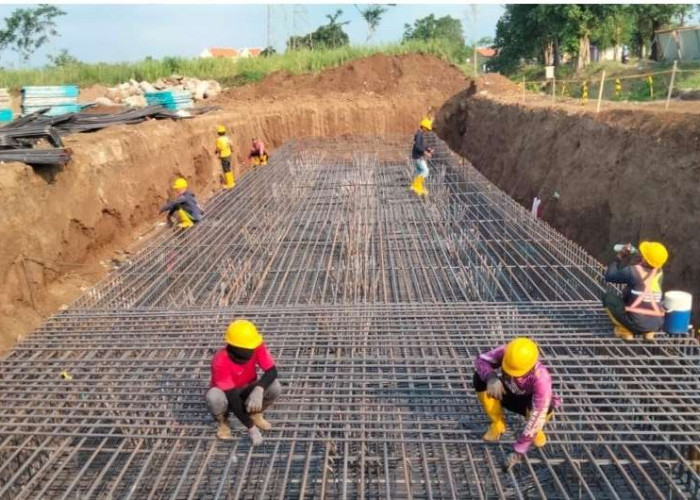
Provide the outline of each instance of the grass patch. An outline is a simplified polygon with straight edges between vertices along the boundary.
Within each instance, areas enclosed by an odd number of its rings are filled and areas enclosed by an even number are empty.
[[[139,81],[145,80],[150,82],[175,74],[202,79],[215,79],[226,85],[240,85],[256,82],[275,71],[285,71],[293,74],[312,73],[339,66],[349,61],[377,54],[400,55],[415,53],[429,54],[450,62],[458,62],[451,60],[451,48],[442,41],[423,42],[413,41],[406,43],[375,46],[360,46],[311,51],[307,50],[291,51],[278,55],[234,61],[222,59],[211,59],[168,57],[158,60],[149,59],[133,63],[118,63],[76,64],[58,68],[0,70],[0,86],[16,90],[23,86],[40,85],[78,85],[82,87],[97,84],[112,86],[133,79]]]

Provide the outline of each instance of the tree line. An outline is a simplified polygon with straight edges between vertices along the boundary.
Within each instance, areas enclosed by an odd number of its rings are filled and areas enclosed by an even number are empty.
[[[509,4],[497,24],[496,35],[494,44],[498,51],[498,56],[494,62],[494,68],[507,74],[516,69],[522,61],[536,59],[541,64],[559,66],[565,53],[575,55],[575,69],[580,70],[590,63],[592,43],[600,49],[613,47],[617,50],[626,45],[640,58],[648,56],[656,60],[658,48],[654,40],[655,32],[663,27],[682,25],[692,11],[692,5],[654,4],[618,5],[602,4]]]

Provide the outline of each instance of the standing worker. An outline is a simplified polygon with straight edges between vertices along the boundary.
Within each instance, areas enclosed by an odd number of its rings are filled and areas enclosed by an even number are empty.
[[[412,151],[412,159],[415,169],[413,182],[411,188],[417,195],[427,195],[428,191],[425,188],[425,180],[429,174],[427,159],[431,158],[433,153],[433,149],[426,146],[425,139],[425,132],[432,132],[432,120],[427,117],[420,121],[419,130],[415,133]]]
[[[224,176],[224,183],[223,185],[224,189],[231,189],[235,186],[235,182],[233,173],[231,170],[231,161],[232,153],[230,140],[226,134],[226,128],[222,124],[216,127],[218,136],[216,142],[216,149],[221,162],[221,164]]]
[[[662,282],[663,276],[662,267],[668,259],[668,251],[662,243],[645,241],[640,243],[638,252],[628,243],[617,252],[615,260],[608,266],[604,276],[606,282],[626,285],[621,298],[616,291],[608,290],[603,298],[603,305],[614,325],[614,334],[626,341],[632,341],[635,335],[642,335],[645,341],[653,341],[655,332],[663,328],[665,312],[661,305],[663,298]]]
[[[172,186],[177,195],[175,199],[169,202],[161,208],[160,212],[167,212],[167,220],[169,225],[172,225],[172,215],[177,214],[179,221],[178,226],[183,229],[187,229],[200,221],[203,215],[203,213],[197,202],[193,193],[188,190],[188,184],[185,178],[177,178]]]
[[[211,377],[210,388],[206,395],[207,406],[218,424],[217,437],[224,440],[231,439],[231,431],[228,420],[229,412],[233,413],[247,429],[254,446],[260,445],[263,439],[260,430],[271,430],[271,424],[263,418],[262,411],[269,407],[281,395],[281,386],[277,378],[277,371],[275,363],[255,325],[250,321],[243,319],[236,319],[228,327],[225,337],[226,346],[215,354],[211,362]],[[259,379],[257,375],[257,366],[264,372]]]
[[[526,417],[527,421],[522,433],[514,446],[514,452],[508,457],[506,467],[510,468],[519,462],[531,446],[544,447],[547,439],[543,429],[546,422],[552,418],[554,410],[560,406],[560,399],[553,394],[552,381],[548,368],[538,361],[539,351],[537,344],[529,338],[519,337],[476,358],[473,385],[478,398],[491,422],[487,431],[483,436],[483,441],[496,442],[506,430],[506,425],[503,408]],[[500,367],[501,374],[497,373]]]
[[[256,167],[262,165],[267,165],[268,157],[263,141],[253,138],[251,148],[249,155],[249,159],[251,160],[253,166]]]

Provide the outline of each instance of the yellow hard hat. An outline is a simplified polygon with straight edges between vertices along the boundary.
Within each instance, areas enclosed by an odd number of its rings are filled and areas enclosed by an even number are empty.
[[[423,118],[420,123],[420,127],[424,128],[429,131],[432,131],[432,121],[431,119],[426,117],[427,118]]]
[[[188,185],[186,179],[182,178],[178,178],[174,181],[173,186],[173,188],[177,190],[186,189],[187,189]]]
[[[508,375],[514,377],[519,377],[524,375],[530,371],[537,364],[539,354],[537,344],[529,338],[519,337],[507,344],[502,362],[502,370]]]
[[[262,337],[253,323],[244,319],[237,319],[229,324],[225,337],[226,343],[232,346],[247,349],[256,349],[263,341]]]
[[[668,252],[665,246],[658,242],[653,242],[645,241],[640,243],[639,248],[641,255],[648,264],[654,268],[660,268],[665,264],[668,258]]]
[[[226,130],[225,126],[221,125],[218,125],[216,129],[217,133],[222,134],[226,132]]]

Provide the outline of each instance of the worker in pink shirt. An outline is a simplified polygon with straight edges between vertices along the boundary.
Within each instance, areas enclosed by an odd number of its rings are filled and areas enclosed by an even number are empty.
[[[483,436],[484,441],[497,442],[506,430],[506,425],[503,408],[526,417],[527,421],[521,435],[514,445],[514,452],[508,458],[506,467],[510,468],[519,462],[531,446],[540,447],[546,445],[546,436],[543,430],[545,423],[552,418],[554,410],[561,405],[560,399],[553,393],[551,376],[547,367],[539,361],[539,350],[537,344],[529,338],[521,337],[476,357],[473,382],[478,398],[491,422],[487,432]]]
[[[262,443],[262,436],[260,430],[271,430],[271,424],[263,418],[262,411],[269,407],[281,394],[281,386],[277,378],[277,369],[274,361],[255,325],[250,320],[238,319],[229,324],[225,337],[226,346],[215,354],[211,362],[211,377],[210,388],[206,395],[207,406],[218,424],[217,435],[219,439],[231,439],[231,431],[228,420],[231,411],[247,429],[254,447]],[[258,378],[257,368],[263,371],[262,377]]]

